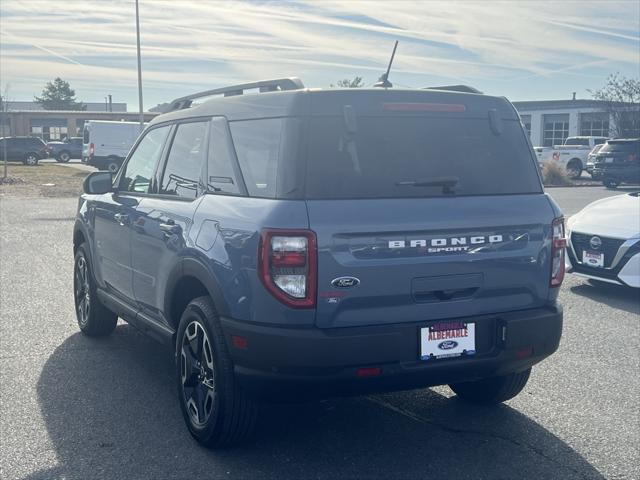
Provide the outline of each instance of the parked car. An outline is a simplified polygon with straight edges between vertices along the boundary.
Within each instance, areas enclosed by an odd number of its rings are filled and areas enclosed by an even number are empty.
[[[5,137],[0,139],[0,160],[4,161],[6,152],[6,159],[9,161],[20,161],[27,165],[33,166],[37,165],[39,160],[48,157],[49,153],[46,145],[40,138],[34,137]]]
[[[603,184],[609,188],[615,188],[622,183],[640,184],[640,139],[618,139],[608,141],[600,150],[595,157],[593,172],[593,178],[602,179]]]
[[[82,158],[83,144],[83,137],[71,137],[65,139],[62,141],[55,141],[47,142],[47,145],[50,155],[54,157],[58,162],[65,163],[74,158],[78,159]]]
[[[591,177],[597,180],[593,173],[594,164],[596,155],[605,144],[599,144],[594,147],[589,154],[587,158],[587,161],[585,169],[589,174]]]
[[[101,170],[107,170],[113,173],[117,172],[123,161],[127,155],[131,147],[135,142],[142,129],[139,122],[100,121],[93,120],[85,122],[84,128],[83,144],[83,162],[96,167]]]
[[[640,288],[640,203],[639,192],[602,199],[592,203],[577,214],[571,217],[568,223],[569,245],[566,266],[568,272],[580,276],[605,282]]]
[[[562,330],[562,310],[556,299],[564,276],[565,239],[562,212],[542,188],[535,158],[515,109],[505,98],[440,89],[305,89],[299,79],[280,79],[213,90],[174,100],[170,112],[156,117],[144,131],[116,176],[96,171],[86,178],[74,227],[74,299],[79,327],[86,335],[106,335],[114,330],[118,316],[174,346],[179,403],[188,429],[199,442],[212,447],[237,443],[252,432],[257,399],[318,395],[352,394],[448,384],[462,400],[491,405],[514,397],[524,388],[533,366],[557,350]],[[195,107],[194,100],[215,95]],[[250,88],[264,93],[243,96]]]
[[[580,177],[587,164],[587,158],[592,149],[597,145],[603,144],[607,141],[607,137],[583,136],[566,137],[564,144],[560,146],[548,147],[534,147],[541,166],[548,162],[554,162],[566,169],[567,173],[571,178],[576,179]]]

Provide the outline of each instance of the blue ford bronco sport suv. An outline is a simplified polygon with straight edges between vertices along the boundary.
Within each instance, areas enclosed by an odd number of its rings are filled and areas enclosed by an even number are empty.
[[[506,99],[483,95],[467,86],[432,89],[306,89],[298,79],[280,79],[211,90],[173,101],[171,112],[156,117],[143,132],[118,173],[96,172],[86,178],[74,228],[74,294],[79,328],[88,335],[106,335],[114,330],[118,316],[152,336],[175,345],[175,376],[181,409],[190,433],[201,443],[215,447],[237,443],[249,435],[255,422],[257,399],[310,395],[345,395],[448,384],[463,401],[494,404],[514,397],[526,385],[532,366],[557,350],[562,331],[562,311],[556,300],[564,274],[564,228],[561,210],[543,191],[534,153],[514,108]],[[196,105],[193,99],[215,97]]]

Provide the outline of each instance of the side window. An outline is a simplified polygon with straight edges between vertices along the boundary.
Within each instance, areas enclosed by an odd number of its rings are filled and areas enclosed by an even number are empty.
[[[240,121],[229,123],[239,163],[249,194],[253,196],[275,198],[276,194],[276,184],[278,161],[280,154],[280,148],[283,119],[262,119],[258,120]]]
[[[127,162],[123,173],[120,180],[120,190],[124,191],[144,193],[148,192],[155,167],[160,158],[164,144],[170,129],[170,125],[153,129],[146,133]]]
[[[194,122],[179,124],[171,146],[161,183],[160,193],[179,196],[193,199],[197,197],[200,190],[202,174],[204,169],[207,153],[207,130],[210,122]]]
[[[215,192],[237,194],[239,191],[238,183],[233,166],[233,147],[228,137],[225,118],[214,118],[211,123],[211,135],[210,148],[208,158],[208,188]]]

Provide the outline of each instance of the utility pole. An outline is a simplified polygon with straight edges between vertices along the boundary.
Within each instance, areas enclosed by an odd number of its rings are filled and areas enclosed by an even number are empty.
[[[4,96],[2,100],[2,123],[1,121],[2,129],[2,136],[6,138],[3,142],[3,146],[4,170],[3,177],[5,180],[8,176],[7,165],[8,160],[7,155],[7,142],[6,137],[11,136],[9,131],[9,135],[5,135],[5,121],[9,127],[10,131],[10,119],[8,113],[8,101],[9,87],[8,83],[5,87]]]
[[[141,63],[140,36],[139,11],[138,0],[135,0],[136,22],[137,51],[137,58],[138,80],[139,111],[139,118],[141,132],[144,127],[143,100],[142,90]]]

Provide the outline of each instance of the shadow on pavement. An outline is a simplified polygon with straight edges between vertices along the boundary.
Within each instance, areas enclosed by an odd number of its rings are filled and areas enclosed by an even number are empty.
[[[629,287],[602,282],[592,281],[587,282],[570,287],[572,293],[585,297],[597,302],[605,304],[613,308],[624,310],[633,314],[640,315],[640,289],[636,289]]]
[[[75,333],[58,347],[45,364],[37,385],[38,401],[58,462],[57,467],[32,474],[28,479],[153,478],[394,478],[603,478],[594,468],[568,445],[532,420],[506,405],[494,408],[469,406],[428,389],[375,396],[322,401],[293,405],[264,405],[255,439],[243,447],[220,451],[210,451],[200,447],[192,440],[183,424],[175,393],[171,352],[128,326],[121,324],[110,338],[97,340]]]

